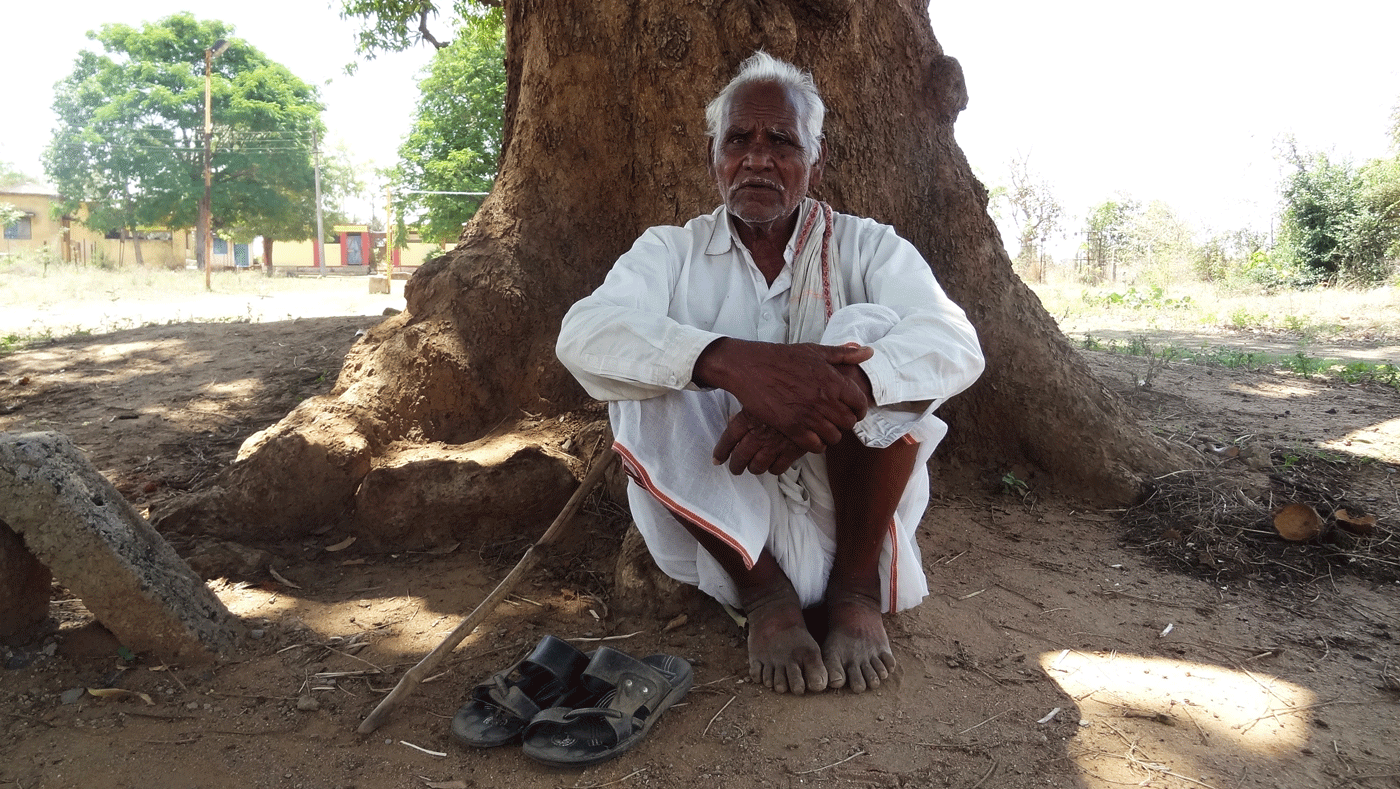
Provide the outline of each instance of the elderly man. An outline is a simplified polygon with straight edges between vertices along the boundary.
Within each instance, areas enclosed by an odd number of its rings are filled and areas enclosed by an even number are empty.
[[[617,449],[631,478],[629,499],[634,519],[660,569],[747,613],[750,675],[780,693],[876,687],[896,665],[881,616],[917,605],[928,592],[914,535],[930,495],[925,464],[947,427],[931,413],[940,402],[970,386],[984,366],[977,338],[963,311],[946,297],[918,252],[886,225],[836,212],[806,195],[820,183],[826,152],[821,130],[825,109],[809,74],[759,51],[708,106],[709,166],[724,205],[679,227],[652,227],[615,265],[603,284],[566,314],[556,351],[591,396],[608,401]],[[817,612],[809,631],[805,610]]]

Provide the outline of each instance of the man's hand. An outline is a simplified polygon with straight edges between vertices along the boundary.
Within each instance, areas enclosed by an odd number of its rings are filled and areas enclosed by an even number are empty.
[[[741,474],[746,470],[756,475],[766,473],[781,474],[788,470],[796,460],[807,453],[791,440],[773,428],[760,422],[746,411],[740,411],[730,421],[713,451],[714,463],[719,464],[729,460],[729,469],[734,476]]]
[[[825,346],[814,344],[776,344],[721,338],[705,349],[697,360],[692,378],[701,385],[723,388],[735,396],[753,421],[773,428],[806,452],[820,453],[840,440],[843,431],[851,429],[865,414],[869,404],[859,382],[864,373],[851,373],[841,370],[870,358],[874,350],[861,346]]]

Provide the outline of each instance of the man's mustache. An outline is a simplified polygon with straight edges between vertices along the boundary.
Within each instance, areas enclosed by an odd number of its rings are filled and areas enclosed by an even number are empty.
[[[749,177],[731,187],[730,191],[733,192],[742,188],[751,187],[768,188],[780,192],[784,191],[781,185],[771,180],[755,177]]]

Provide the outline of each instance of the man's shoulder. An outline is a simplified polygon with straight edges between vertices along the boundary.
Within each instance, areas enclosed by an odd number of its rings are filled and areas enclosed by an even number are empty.
[[[853,233],[863,235],[882,235],[887,234],[898,235],[897,231],[891,226],[872,218],[835,211],[833,211],[833,233]]]
[[[668,237],[685,236],[693,236],[707,239],[718,225],[721,219],[723,205],[713,211],[692,218],[681,225],[659,225],[650,227],[646,232]]]
[[[659,245],[680,257],[688,257],[696,251],[714,246],[716,235],[723,232],[722,226],[721,207],[718,211],[692,218],[683,225],[658,225],[647,228],[638,240],[638,245],[643,247]]]

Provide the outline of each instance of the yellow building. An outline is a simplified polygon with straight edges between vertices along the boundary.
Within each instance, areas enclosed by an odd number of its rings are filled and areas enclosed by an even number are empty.
[[[0,187],[0,204],[12,205],[24,214],[15,222],[5,225],[0,245],[0,255],[42,254],[46,252],[63,261],[89,264],[107,261],[120,264],[136,262],[138,242],[142,261],[146,265],[174,268],[184,267],[188,258],[193,259],[192,232],[184,230],[147,230],[139,233],[140,239],[127,237],[116,231],[105,233],[88,228],[79,221],[82,215],[62,215],[57,212],[60,198],[55,189],[40,183]],[[220,265],[216,254],[215,265]]]

